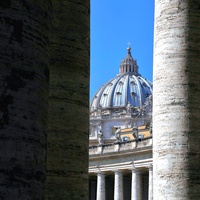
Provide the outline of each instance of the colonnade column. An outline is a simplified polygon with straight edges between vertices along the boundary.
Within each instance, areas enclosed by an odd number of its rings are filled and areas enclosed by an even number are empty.
[[[97,198],[95,199],[100,200],[105,200],[105,174],[101,172],[97,174]]]
[[[168,0],[155,0],[155,13],[154,17],[155,21],[154,26],[154,55],[153,80],[154,84],[153,93],[153,133],[155,137],[153,137],[153,177],[154,185],[153,192],[155,200],[179,200],[200,199],[200,187],[199,183],[200,171],[200,150],[199,146],[200,136],[199,132],[200,128],[200,104],[199,100],[200,94],[200,38],[200,1],[188,0],[181,1],[177,0],[170,1]]]
[[[133,169],[132,172],[132,179],[131,194],[131,200],[141,200],[142,194],[141,196],[142,186],[141,175],[139,171],[135,169]]]
[[[148,200],[153,200],[153,166],[151,166],[153,165],[149,166],[149,183],[148,196]]]
[[[123,200],[123,175],[121,171],[115,171],[114,187],[114,200]]]

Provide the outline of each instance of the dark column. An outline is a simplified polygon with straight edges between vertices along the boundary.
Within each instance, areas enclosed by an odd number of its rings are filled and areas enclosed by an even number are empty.
[[[48,108],[48,78],[49,74],[48,63],[48,44],[49,14],[50,4],[47,0],[34,0],[29,1],[15,0],[1,0],[0,3],[0,91],[0,199],[3,200],[40,200],[44,199],[44,186],[46,165],[46,144]]]
[[[124,192],[123,194],[124,196],[124,200],[131,200],[131,173],[127,174],[125,174],[123,178],[124,178],[123,182],[124,184],[123,186],[124,190],[123,188]]]
[[[106,200],[109,199],[110,200],[114,200],[114,175],[115,174],[106,176]]]
[[[96,200],[97,186],[97,177],[92,177],[94,176],[90,177],[89,182],[89,200]]]
[[[90,68],[89,59],[89,36],[90,38],[89,29],[89,6],[90,0],[61,0],[63,1],[52,0],[52,32],[50,36],[51,48],[50,81],[49,110],[48,152],[47,163],[48,174],[47,181],[47,194],[46,199],[51,200],[73,199],[80,200],[88,199],[88,144],[89,122],[89,72]]]

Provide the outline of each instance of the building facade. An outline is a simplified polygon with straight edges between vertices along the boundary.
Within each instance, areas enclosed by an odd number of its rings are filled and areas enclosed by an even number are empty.
[[[0,54],[0,144],[0,194],[2,200],[11,200],[15,199],[26,200],[44,200],[66,199],[79,200],[88,199],[88,142],[89,122],[88,118],[89,102],[89,35],[90,0],[81,1],[71,0],[60,1],[54,0],[27,1],[17,0],[1,0],[0,5],[0,45],[1,49]],[[200,0],[155,0],[154,62],[153,73],[154,81],[153,99],[153,192],[154,200],[200,200],[200,150],[199,146],[200,136],[200,105],[199,101],[200,93],[199,87],[200,83]],[[110,132],[107,136],[103,131],[104,137],[100,144],[96,145],[92,143],[90,149],[90,177],[93,176],[94,182],[90,182],[90,186],[97,189],[96,193],[91,194],[92,199],[95,195],[102,200],[107,194],[116,199],[123,199],[125,194],[133,199],[141,199],[141,193],[135,193],[144,187],[143,196],[147,196],[147,186],[141,186],[141,176],[137,176],[142,173],[142,180],[149,178],[148,199],[152,196],[151,138],[144,138],[139,142],[130,140],[123,143],[116,132],[117,138],[111,137],[108,144],[105,139],[109,138]],[[127,149],[133,154],[134,150],[138,151],[134,160],[130,162]],[[127,132],[125,141],[130,139],[130,130],[123,125],[121,131]],[[123,184],[130,188],[129,192],[122,192],[122,177],[126,180]],[[105,113],[117,115],[117,110],[114,111],[106,108]],[[105,187],[110,182],[110,191],[105,191]],[[122,67],[123,72],[128,72],[126,66]],[[121,108],[126,114],[129,109]],[[116,160],[123,153],[122,160]],[[104,163],[102,162],[110,157],[110,161]],[[95,110],[94,117],[99,112]],[[116,127],[121,127],[122,121]],[[101,160],[101,155],[107,158]],[[120,90],[116,95],[120,96]],[[140,125],[138,121],[133,123]],[[139,111],[135,113],[140,115]],[[97,187],[93,186],[97,183]]]
[[[152,83],[139,74],[139,68],[136,61],[131,54],[131,48],[127,47],[127,56],[123,59],[119,68],[119,74],[105,84],[97,91],[92,100],[90,106],[90,136],[89,159],[89,192],[90,200],[104,200],[108,199],[123,200],[136,199],[140,200],[144,199],[152,199],[152,177],[152,104]]]
[[[155,0],[154,43],[154,55],[153,78],[154,87],[153,92],[153,138],[153,198],[157,200],[196,200],[200,199],[200,150],[199,146],[200,136],[199,132],[200,128],[200,105],[199,101],[200,93],[199,87],[200,83],[200,55],[200,14],[199,10],[200,6],[200,1],[188,0],[183,1],[177,0],[172,1],[160,0]],[[123,199],[121,192],[119,173],[112,173],[115,181],[113,199]],[[149,180],[149,194],[148,198],[152,198],[152,181]],[[119,157],[121,154],[119,148],[124,146],[120,144],[118,149],[116,143],[110,146],[115,146]],[[100,150],[95,159],[101,160],[102,154]],[[142,196],[131,196],[132,200],[142,199]],[[135,188],[132,188],[132,195],[134,195]],[[97,168],[101,162],[99,161],[96,166]],[[93,158],[92,153],[89,159]],[[139,180],[137,185],[141,185]],[[133,175],[132,181],[135,180]]]

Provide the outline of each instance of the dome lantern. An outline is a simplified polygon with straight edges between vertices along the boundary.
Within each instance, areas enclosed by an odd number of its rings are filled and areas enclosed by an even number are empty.
[[[130,72],[135,74],[138,75],[138,68],[139,68],[137,64],[137,61],[132,57],[131,52],[131,48],[129,45],[127,49],[128,53],[125,59],[123,59],[119,68],[120,68],[120,73],[125,73]]]

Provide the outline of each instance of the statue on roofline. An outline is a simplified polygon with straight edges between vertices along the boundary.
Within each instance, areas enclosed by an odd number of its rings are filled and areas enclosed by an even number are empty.
[[[114,142],[120,142],[121,140],[120,136],[121,128],[119,126],[117,129],[116,127],[115,135],[116,141]]]
[[[138,138],[138,128],[135,124],[132,129],[132,134],[135,140],[139,139]]]
[[[101,130],[99,130],[97,135],[99,144],[100,145],[104,144],[103,138],[103,134]]]

